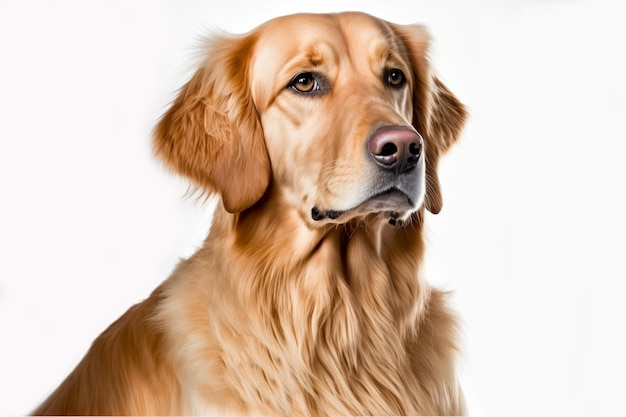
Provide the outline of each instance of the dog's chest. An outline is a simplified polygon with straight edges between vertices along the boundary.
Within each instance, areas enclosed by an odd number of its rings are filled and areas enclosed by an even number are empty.
[[[206,322],[212,333],[205,338],[190,334],[179,339],[178,352],[185,352],[177,368],[190,414],[299,415],[314,415],[405,414],[415,411],[416,397],[420,390],[412,371],[409,357],[398,331],[392,325],[386,329],[378,322],[377,334],[351,307],[338,305],[331,314],[318,318],[315,323],[299,324],[250,317],[246,327],[237,328],[233,326]]]
[[[187,394],[194,414],[293,415],[352,415],[375,414],[405,414],[414,410],[415,399],[407,387],[415,387],[410,367],[392,363],[379,357],[364,357],[360,354],[353,358],[329,350],[334,348],[328,345],[323,355],[329,355],[333,358],[315,358],[307,364],[293,352],[274,353],[263,358],[257,345],[253,350],[254,356],[240,348],[234,355],[223,354],[223,368],[218,367],[206,377],[213,380],[198,381],[198,386],[190,385]],[[393,355],[395,359],[406,364],[406,359]],[[242,340],[241,346],[254,344]],[[357,361],[349,365],[348,361]]]

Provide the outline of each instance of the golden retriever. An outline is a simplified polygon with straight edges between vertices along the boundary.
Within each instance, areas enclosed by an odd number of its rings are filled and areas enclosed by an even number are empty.
[[[198,190],[221,196],[210,231],[202,247],[189,259],[182,261],[169,278],[143,302],[131,308],[98,337],[76,368],[34,414],[209,414],[308,416],[356,415],[461,414],[465,410],[455,374],[455,318],[446,305],[445,294],[428,286],[419,272],[424,255],[423,211],[440,212],[442,201],[437,169],[439,157],[458,139],[466,117],[466,109],[433,73],[427,59],[429,36],[421,25],[396,25],[362,13],[302,14],[273,19],[243,36],[215,36],[207,42],[202,63],[155,128],[153,145],[156,154],[170,169],[191,179]]]

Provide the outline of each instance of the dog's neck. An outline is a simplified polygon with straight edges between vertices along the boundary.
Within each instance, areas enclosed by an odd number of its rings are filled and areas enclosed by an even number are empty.
[[[233,262],[232,267],[238,268],[242,265],[248,265],[248,271],[241,271],[236,276],[246,276],[258,285],[277,285],[276,289],[283,288],[287,285],[310,285],[312,291],[346,291],[359,300],[372,291],[387,298],[380,303],[394,306],[393,317],[406,318],[410,323],[414,312],[400,311],[408,308],[413,309],[421,305],[425,285],[418,275],[424,254],[423,233],[423,209],[414,214],[398,228],[389,224],[388,218],[375,215],[351,220],[344,224],[330,224],[320,227],[312,226],[275,191],[256,205],[242,213],[230,214],[218,205],[208,243],[217,241],[226,246],[212,248],[216,250],[224,250],[242,257],[241,262]],[[280,298],[280,291],[270,293]]]
[[[388,219],[374,215],[359,219],[353,219],[345,224],[330,224],[323,227],[313,227],[277,193],[273,192],[256,206],[242,213],[232,214],[218,206],[211,234],[218,235],[218,239],[209,238],[206,242],[228,243],[214,250],[226,250],[242,259],[224,267],[241,269],[244,264],[245,270],[233,271],[233,276],[247,277],[245,285],[258,288],[258,292],[274,299],[262,301],[261,305],[291,304],[298,293],[319,298],[306,300],[322,310],[324,306],[329,307],[341,297],[347,297],[360,309],[375,308],[377,316],[386,309],[401,332],[412,331],[418,314],[428,295],[428,287],[418,275],[424,252],[423,237],[423,209],[415,213],[402,226],[396,227],[389,224]],[[280,218],[276,213],[284,213]]]
[[[392,227],[384,218],[355,219],[346,224],[315,227],[308,225],[294,209],[286,209],[287,203],[278,196],[260,202],[258,206],[239,214],[231,214],[220,208],[216,214],[211,233],[219,235],[220,239],[210,239],[206,242],[222,242],[229,238],[228,244],[214,249],[227,251],[242,258],[224,267],[239,269],[228,275],[244,277],[246,288],[257,288],[254,292],[270,298],[259,302],[260,306],[314,305],[315,310],[321,314],[336,308],[336,303],[349,300],[350,305],[365,311],[369,308],[375,309],[377,317],[385,310],[402,332],[412,330],[416,316],[428,295],[425,284],[417,275],[423,258],[422,213],[418,212],[402,227]],[[305,295],[308,299],[297,303],[297,297]],[[284,213],[279,218],[275,213]]]

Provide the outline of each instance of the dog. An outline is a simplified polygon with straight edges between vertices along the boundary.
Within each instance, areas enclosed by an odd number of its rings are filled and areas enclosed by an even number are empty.
[[[317,416],[336,415],[454,415],[464,413],[464,402],[455,371],[458,324],[442,292],[429,286],[419,272],[424,256],[423,226],[425,209],[436,215],[443,206],[437,168],[441,156],[459,139],[467,116],[466,108],[435,75],[428,62],[429,35],[422,25],[397,25],[359,12],[332,14],[299,14],[272,19],[244,35],[217,35],[205,42],[202,63],[158,122],[153,135],[154,154],[173,171],[189,179],[195,190],[220,198],[207,239],[193,256],[180,262],[170,277],[145,300],[130,309],[95,340],[87,354],[60,386],[33,413],[38,415],[53,414],[143,415],[188,414]]]

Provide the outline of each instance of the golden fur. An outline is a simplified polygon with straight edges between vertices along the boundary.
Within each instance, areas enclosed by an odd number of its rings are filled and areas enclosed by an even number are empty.
[[[442,201],[437,172],[438,159],[459,137],[466,115],[464,107],[433,74],[427,61],[428,37],[422,26],[392,24],[358,12],[326,15],[293,15],[272,20],[243,36],[213,38],[207,43],[203,63],[155,128],[154,151],[171,169],[191,179],[198,189],[221,196],[208,237],[198,253],[180,263],[171,276],[148,299],[130,309],[97,338],[83,360],[34,414],[225,414],[301,416],[419,414],[462,414],[464,405],[454,372],[456,323],[446,306],[445,294],[428,286],[419,273],[424,252],[422,211],[440,212]],[[419,195],[410,208],[398,198],[362,202],[379,170],[365,150],[368,137],[380,126],[402,126],[417,130],[424,137],[423,173],[415,173]],[[311,94],[294,91],[292,79],[301,73],[314,73],[323,88]],[[392,89],[383,75],[391,67],[404,72],[407,84]],[[326,216],[312,216],[312,208],[326,210]]]

